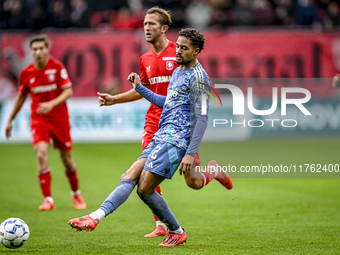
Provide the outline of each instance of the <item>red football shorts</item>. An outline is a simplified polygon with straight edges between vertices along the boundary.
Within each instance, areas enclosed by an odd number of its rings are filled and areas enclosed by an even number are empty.
[[[147,132],[149,131],[144,131],[142,135],[142,148],[143,150],[149,145],[154,134],[155,133]],[[197,151],[194,158],[193,165],[192,167],[195,168],[195,167],[200,165],[199,152],[200,151]]]
[[[33,137],[32,145],[33,145],[41,141],[46,141],[44,142],[50,143],[50,139],[54,140],[53,141],[54,148],[57,148],[63,150],[71,150],[72,148],[72,142],[70,134],[70,127],[68,124],[64,125],[64,124],[57,125],[44,122],[36,122],[31,124],[31,129],[32,139]]]
[[[144,131],[142,135],[142,150],[143,150],[149,145],[154,134],[154,133],[148,131]]]

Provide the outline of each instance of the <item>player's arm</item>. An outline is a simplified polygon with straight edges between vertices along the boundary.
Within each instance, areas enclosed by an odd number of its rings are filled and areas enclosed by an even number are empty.
[[[127,92],[115,95],[111,95],[107,93],[102,93],[98,92],[98,101],[100,106],[107,106],[122,103],[130,102],[138,100],[142,98],[144,98],[134,89],[132,89],[128,91]],[[149,88],[149,84],[143,84],[145,87]]]
[[[179,172],[181,176],[182,172],[189,171],[191,168],[193,164],[194,157],[197,151],[202,140],[204,134],[207,127],[207,119],[208,121],[207,115],[202,116],[202,115],[198,118],[196,109],[195,109],[197,120],[196,124],[194,128],[190,143],[185,155],[180,163]]]
[[[128,82],[129,80],[132,84],[136,92],[137,92],[147,100],[155,105],[160,108],[163,108],[166,98],[166,96],[159,95],[153,92],[144,86],[140,83],[140,79],[139,75],[135,73],[131,73],[128,77]]]
[[[333,78],[332,82],[332,86],[335,88],[336,87],[340,87],[340,74],[336,74]]]
[[[64,89],[63,89],[59,96],[49,101],[40,103],[37,109],[37,113],[40,115],[45,115],[49,112],[55,107],[63,103],[69,98],[72,96],[73,92],[72,87],[68,87]]]
[[[182,172],[189,171],[192,166],[194,157],[199,147],[208,124],[208,114],[202,115],[202,98],[206,98],[207,102],[204,104],[207,108],[205,112],[208,113],[209,101],[209,95],[203,90],[197,90],[196,80],[194,82],[194,86],[196,93],[192,96],[192,100],[191,104],[195,107],[194,108],[196,119],[196,123],[194,127],[188,148],[185,155],[182,160],[179,169],[179,173],[182,174]],[[207,96],[202,97],[203,93]]]
[[[7,122],[5,130],[6,134],[6,138],[9,139],[9,137],[11,137],[12,126],[12,122],[15,118],[18,113],[22,107],[26,99],[28,94],[24,94],[18,93],[15,99],[14,105],[11,113]]]

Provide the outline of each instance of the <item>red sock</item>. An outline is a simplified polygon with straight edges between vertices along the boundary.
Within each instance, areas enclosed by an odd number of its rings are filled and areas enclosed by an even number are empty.
[[[67,177],[71,187],[71,190],[74,192],[76,192],[79,188],[77,173],[76,165],[74,165],[71,171],[72,172],[69,172],[65,171],[65,173]]]
[[[161,185],[158,185],[155,190],[156,190],[156,192],[162,196],[162,192],[160,186]],[[154,215],[153,215],[156,221],[159,221],[159,219]]]
[[[37,173],[39,178],[41,190],[44,197],[51,197],[51,177],[50,168],[48,167],[46,168],[41,170]]]
[[[214,174],[207,171],[205,172],[201,172],[202,177],[203,181],[202,187],[206,186],[210,181],[214,179]]]
[[[162,196],[162,192],[160,186],[161,185],[158,185],[155,190],[156,190],[156,192]]]

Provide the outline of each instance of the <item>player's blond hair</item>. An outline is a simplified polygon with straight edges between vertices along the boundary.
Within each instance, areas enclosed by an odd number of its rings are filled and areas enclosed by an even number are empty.
[[[150,14],[158,14],[159,18],[159,21],[162,27],[164,25],[170,26],[170,25],[172,22],[171,17],[169,12],[162,8],[156,6],[147,10],[145,15]]]
[[[31,38],[29,44],[30,42],[30,48],[34,42],[40,42],[40,41],[44,42],[46,47],[48,48],[48,39],[46,34],[38,34],[40,35],[36,35]]]

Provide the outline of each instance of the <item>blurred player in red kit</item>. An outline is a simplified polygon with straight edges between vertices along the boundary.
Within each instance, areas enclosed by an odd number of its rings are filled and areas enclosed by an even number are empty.
[[[166,96],[169,83],[172,77],[173,71],[179,66],[176,62],[176,43],[169,41],[165,35],[171,23],[171,18],[169,13],[164,9],[156,7],[152,7],[146,11],[144,22],[144,32],[146,40],[151,44],[152,48],[141,56],[140,60],[141,84],[157,94]],[[193,170],[184,172],[185,179],[188,186],[194,189],[200,189],[206,185],[214,178],[221,182],[222,185],[230,190],[233,186],[232,180],[228,174],[223,172],[214,174],[206,172],[202,173]],[[163,110],[151,103],[145,118],[146,120],[143,134],[142,135],[142,146],[143,150],[148,146],[154,134],[158,129],[159,120]],[[109,105],[134,101],[143,98],[134,88],[124,93],[112,96],[106,93],[98,93],[98,99],[100,106]],[[152,237],[167,235],[167,227],[154,216],[156,221],[156,229],[144,237]],[[129,169],[120,178],[134,180],[139,173],[135,173]],[[197,151],[192,165],[192,169],[200,165],[199,155]],[[210,161],[208,166],[217,166],[217,161]],[[160,185],[155,190],[162,196]]]
[[[20,88],[15,100],[14,105],[6,126],[6,135],[7,139],[11,136],[12,126],[12,122],[20,110],[29,93],[32,99],[31,110],[31,132],[33,140],[32,143],[38,162],[38,170],[37,174],[39,178],[41,190],[44,197],[43,203],[39,206],[39,210],[55,210],[55,205],[51,193],[51,175],[48,163],[49,147],[50,139],[52,138],[54,147],[58,149],[61,160],[65,168],[65,172],[71,187],[71,195],[76,209],[86,209],[86,204],[83,199],[79,189],[76,165],[72,157],[72,143],[70,133],[69,115],[65,101],[72,96],[72,85],[67,72],[63,64],[59,61],[48,56],[48,40],[46,35],[38,35],[31,38],[30,43],[31,53],[34,58],[34,62],[23,69],[20,75]]]

